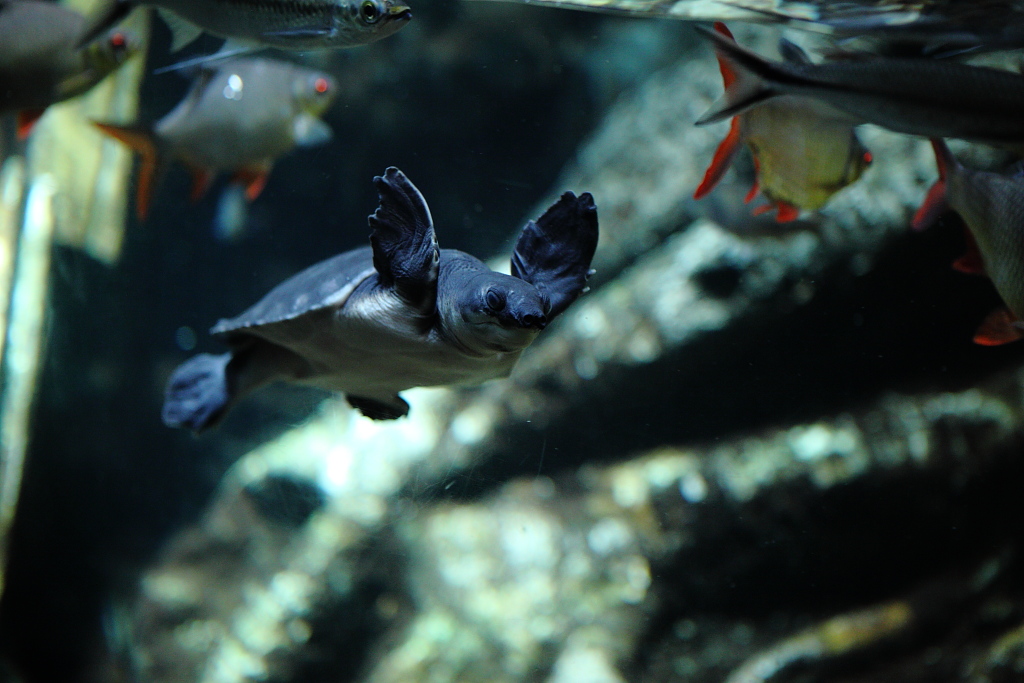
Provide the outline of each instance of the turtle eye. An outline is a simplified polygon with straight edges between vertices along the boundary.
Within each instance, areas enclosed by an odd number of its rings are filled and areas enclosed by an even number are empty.
[[[360,7],[360,13],[363,20],[371,24],[377,21],[380,17],[380,13],[376,4],[373,0],[364,0]]]
[[[505,308],[506,302],[506,298],[503,292],[493,289],[488,289],[485,295],[485,301],[489,310],[493,312],[499,312]]]

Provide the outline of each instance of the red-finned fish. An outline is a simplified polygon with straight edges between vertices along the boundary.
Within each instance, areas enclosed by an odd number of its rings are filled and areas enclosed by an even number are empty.
[[[169,113],[152,126],[122,126],[105,123],[95,124],[103,131],[135,149],[142,156],[137,187],[137,211],[140,218],[146,218],[156,176],[172,158],[185,164],[193,173],[193,200],[201,197],[218,171],[234,173],[234,180],[245,184],[247,199],[255,199],[263,189],[273,163],[277,158],[297,146],[310,146],[326,142],[333,135],[328,125],[318,118],[336,97],[338,89],[330,75],[288,63],[259,58],[238,58],[218,65],[216,69],[203,70],[184,99]]]
[[[948,207],[960,215],[968,229],[968,252],[954,264],[957,269],[966,272],[984,274],[990,278],[1007,307],[995,311],[987,317],[974,337],[975,342],[984,345],[997,345],[1024,338],[1024,243],[1024,177],[970,169],[959,163],[941,139],[932,139],[939,171],[939,179],[929,191],[924,203],[912,220],[914,229],[923,229]]]
[[[391,35],[407,23],[412,15],[410,8],[400,0],[112,0],[86,36],[91,36],[110,27],[140,4],[158,8],[172,30],[173,38],[172,50],[176,50],[192,41],[205,31],[241,44],[297,50],[344,48],[368,43]]]
[[[747,144],[753,155],[757,175],[754,185],[744,201],[750,202],[760,190],[771,202],[755,210],[754,215],[776,209],[778,222],[791,221],[798,217],[800,210],[818,210],[835,193],[858,179],[871,160],[871,156],[858,139],[848,118],[825,105],[805,97],[783,96],[764,102],[733,117],[729,133],[719,146],[702,182],[693,195],[697,200],[708,194],[719,181],[743,143]],[[790,42],[782,42],[781,46],[788,61],[805,63],[810,61],[800,48]],[[719,64],[726,89],[732,87],[738,77],[728,61],[719,56]],[[731,41],[732,35],[722,22],[717,22],[714,29]]]
[[[37,0],[1,0],[0,5],[0,112],[18,112],[18,136],[24,139],[47,106],[85,93],[141,49],[136,39],[122,31],[111,31],[80,47],[75,46],[86,29],[87,21],[85,17],[56,3]]]
[[[819,64],[805,63],[771,62],[713,31],[698,26],[699,31],[712,41],[719,58],[727,62],[737,76],[721,102],[696,123],[702,125],[731,117],[767,100],[782,95],[795,95],[813,98],[845,113],[852,123],[873,123],[898,132],[933,137],[954,137],[1008,145],[1024,143],[1024,76],[1006,71],[948,61],[864,56]]]

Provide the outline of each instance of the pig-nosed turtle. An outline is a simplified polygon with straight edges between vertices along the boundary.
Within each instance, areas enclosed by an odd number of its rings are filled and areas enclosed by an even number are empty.
[[[198,354],[176,368],[168,383],[163,410],[163,423],[199,432],[215,424],[242,396],[272,381],[282,380],[344,392],[350,404],[372,419],[393,419],[406,415],[410,407],[397,393],[412,387],[475,383],[508,375],[522,352],[545,326],[584,292],[598,237],[597,213],[591,195],[567,192],[536,221],[526,223],[511,258],[511,276],[495,272],[478,259],[461,251],[438,248],[428,207],[418,190],[396,167],[373,179],[381,202],[369,221],[371,246],[348,251],[313,266],[282,283],[239,317],[219,321],[210,331],[232,347],[223,355]]]

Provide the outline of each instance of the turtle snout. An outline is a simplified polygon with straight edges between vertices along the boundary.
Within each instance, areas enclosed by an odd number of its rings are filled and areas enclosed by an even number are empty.
[[[523,327],[542,330],[546,327],[547,321],[546,317],[541,314],[526,314],[522,316],[521,322]]]

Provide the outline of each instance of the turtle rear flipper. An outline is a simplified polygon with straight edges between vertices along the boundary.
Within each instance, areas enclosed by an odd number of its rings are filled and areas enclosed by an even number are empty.
[[[347,395],[346,398],[350,405],[359,410],[364,416],[376,420],[391,420],[401,418],[408,414],[410,407],[408,403],[397,394],[389,401],[383,401],[372,398]]]
[[[231,395],[228,385],[226,369],[232,358],[232,353],[217,355],[203,353],[192,357],[177,368],[168,381],[162,415],[163,423],[170,427],[184,427],[198,433],[215,424],[225,413],[231,401]]]

